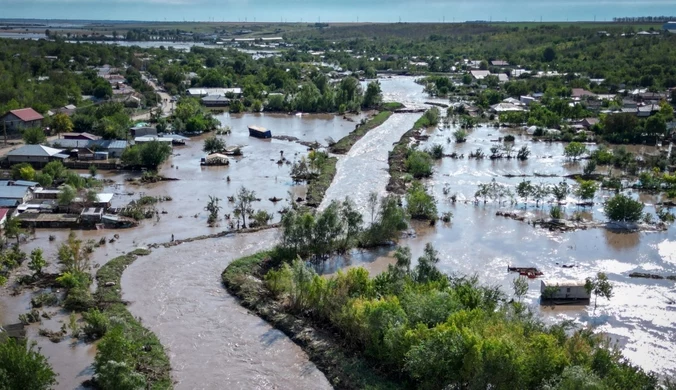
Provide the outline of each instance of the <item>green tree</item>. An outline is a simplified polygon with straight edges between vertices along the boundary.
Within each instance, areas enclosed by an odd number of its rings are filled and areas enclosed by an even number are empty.
[[[120,157],[122,163],[126,166],[140,166],[142,163],[140,149],[137,145],[133,146],[128,146],[122,153]]]
[[[406,159],[405,164],[405,168],[407,172],[411,174],[415,178],[419,178],[431,176],[432,172],[432,159],[430,155],[424,151],[412,150]]]
[[[43,268],[48,264],[44,258],[42,249],[37,248],[32,250],[30,256],[30,261],[28,264],[28,268],[33,271],[34,275],[41,275]]]
[[[253,210],[252,203],[257,199],[254,190],[247,190],[243,185],[239,190],[235,198],[234,214],[236,218],[241,218],[242,222],[242,228],[246,228],[246,217],[252,214]]]
[[[218,214],[221,209],[219,205],[219,198],[213,196],[209,196],[209,201],[205,209],[205,210],[209,212],[208,223],[211,227],[218,219]]]
[[[29,165],[24,165],[26,166],[22,166],[19,170],[19,178],[22,180],[26,180],[31,181],[35,180],[36,172],[33,167]]]
[[[142,165],[155,169],[165,161],[166,161],[172,152],[171,146],[166,143],[154,140],[143,144],[139,146],[140,150],[140,158]]]
[[[408,191],[406,197],[407,210],[412,219],[430,220],[435,221],[437,218],[437,210],[434,197],[428,193],[425,187],[420,183],[415,181]]]
[[[244,107],[243,103],[239,100],[232,100],[229,107],[229,112],[234,114],[243,112],[245,108]]]
[[[645,128],[645,132],[649,135],[658,137],[665,136],[667,131],[666,120],[660,115],[654,115],[646,119],[644,127]]]
[[[8,215],[5,222],[4,227],[4,234],[6,238],[16,238],[17,242],[17,245],[19,245],[20,238],[22,231],[20,221],[12,215]]]
[[[551,191],[557,201],[557,202],[561,203],[562,202],[567,198],[570,193],[570,187],[566,181],[564,180],[557,184],[552,186]]]
[[[39,144],[43,143],[46,139],[45,133],[41,128],[37,127],[32,127],[30,128],[23,129],[22,136],[23,139],[26,144]]]
[[[520,302],[527,293],[529,288],[528,282],[526,278],[521,276],[519,276],[513,280],[513,285],[514,293],[517,298],[518,301]]]
[[[522,198],[524,199],[524,204],[527,205],[528,199],[534,193],[535,189],[531,182],[526,180],[524,180],[518,184],[516,190],[517,195]]]
[[[5,389],[19,389],[42,390],[50,389],[57,384],[56,375],[45,357],[35,348],[35,344],[29,344],[25,341],[20,341],[9,338],[0,341],[0,388]]]
[[[379,81],[373,81],[368,84],[366,91],[363,98],[362,107],[367,108],[372,108],[376,107],[380,105],[382,101],[382,94],[381,87]]]
[[[204,142],[203,151],[208,154],[224,152],[226,148],[226,142],[214,136],[207,138]]]
[[[594,301],[594,314],[597,306],[597,300],[599,296],[600,296],[609,300],[613,295],[613,286],[608,280],[606,274],[602,272],[598,272],[595,278],[587,277],[585,283],[585,289],[589,295],[593,294],[595,298]]]
[[[564,155],[569,158],[575,161],[582,155],[587,152],[586,147],[582,144],[578,142],[570,142],[564,149]]]
[[[55,180],[59,180],[65,177],[67,173],[67,169],[63,166],[62,162],[57,160],[58,161],[54,161],[47,163],[41,172],[48,174]]]
[[[622,194],[617,194],[606,201],[604,205],[604,213],[608,219],[612,221],[629,222],[637,222],[642,218],[643,214],[644,204],[634,200],[627,196]]]
[[[63,113],[58,113],[52,117],[51,124],[52,131],[57,134],[67,133],[73,131],[73,124],[69,116]]]
[[[547,47],[543,52],[543,60],[546,62],[551,62],[555,60],[557,55],[555,49],[552,47]]]
[[[60,206],[64,206],[69,207],[77,196],[76,190],[72,186],[68,185],[64,185],[63,187],[57,196],[57,202]]]
[[[598,184],[592,180],[579,180],[577,188],[575,190],[575,195],[579,198],[584,202],[588,202],[593,200],[597,190],[598,190]]]

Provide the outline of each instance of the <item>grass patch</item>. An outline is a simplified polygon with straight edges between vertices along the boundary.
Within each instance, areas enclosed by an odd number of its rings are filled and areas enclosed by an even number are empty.
[[[318,176],[310,181],[307,189],[306,204],[311,207],[318,207],[331,183],[336,173],[337,158],[330,156],[320,168],[320,172]]]
[[[227,290],[239,299],[242,305],[255,313],[276,328],[283,332],[302,348],[335,388],[346,389],[396,390],[405,388],[403,383],[393,381],[383,376],[363,358],[346,346],[344,339],[329,330],[325,330],[305,317],[293,315],[285,311],[284,306],[274,299],[265,287],[261,279],[265,261],[269,258],[271,252],[262,252],[233,261],[222,273],[222,280]]]
[[[399,109],[401,109],[405,107],[403,103],[397,102],[386,102],[381,105],[381,109],[383,110],[390,111],[395,111]]]
[[[155,334],[143,327],[139,319],[135,318],[127,309],[121,297],[120,281],[123,271],[140,256],[147,255],[151,252],[145,249],[138,249],[125,255],[114,258],[98,270],[96,277],[98,286],[95,297],[100,309],[111,321],[122,325],[125,338],[135,344],[144,346],[142,352],[135,353],[132,366],[134,371],[143,375],[150,389],[173,389],[173,384],[170,374],[171,368],[169,360],[162,345]]]
[[[388,155],[388,161],[390,178],[385,190],[400,195],[405,193],[405,183],[404,176],[407,175],[405,163],[407,155],[409,139],[413,136],[416,131],[416,125],[414,125],[414,128],[406,132]]]
[[[331,153],[338,154],[346,154],[356,142],[360,139],[369,131],[381,125],[392,115],[392,111],[382,111],[372,117],[367,121],[357,126],[356,129],[346,136],[341,139],[335,144],[330,147]]]

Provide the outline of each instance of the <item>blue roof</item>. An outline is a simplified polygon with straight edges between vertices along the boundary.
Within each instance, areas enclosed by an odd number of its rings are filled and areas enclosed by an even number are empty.
[[[59,139],[61,140],[54,141],[53,144],[68,149],[87,148],[91,148],[95,147],[103,149],[107,149],[111,148],[116,149],[123,149],[127,147],[127,141],[123,140],[83,140],[63,139]]]
[[[14,180],[14,185],[19,186],[31,187],[38,186],[39,184],[38,182],[21,180],[16,180],[15,182]]]
[[[0,207],[16,207],[19,202],[18,200],[12,199],[0,199]]]
[[[5,186],[0,188],[0,199],[23,199],[26,194],[29,190],[29,187],[17,186]]]

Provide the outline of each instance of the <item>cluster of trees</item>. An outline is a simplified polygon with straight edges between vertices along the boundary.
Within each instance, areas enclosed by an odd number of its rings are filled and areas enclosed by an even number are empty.
[[[658,113],[645,119],[639,118],[632,113],[621,113],[602,115],[599,123],[592,128],[594,132],[610,143],[624,144],[635,143],[640,143],[644,141],[659,139],[667,135],[667,127],[666,123],[673,120],[673,111],[669,103],[663,102],[662,107]]]
[[[356,53],[360,53],[362,58],[353,58],[345,53],[327,53],[327,59],[339,62],[342,67],[352,70],[364,70],[372,67],[378,70],[410,68],[409,58],[414,57],[429,64],[425,69],[434,72],[447,72],[454,66],[462,68],[464,64],[463,59],[505,60],[512,64],[521,64],[529,70],[555,69],[573,79],[580,78],[574,74],[585,74],[606,80],[599,85],[586,81],[586,87],[597,93],[614,93],[623,83],[629,88],[637,87],[668,88],[676,86],[676,71],[665,65],[675,61],[676,57],[672,49],[675,37],[669,34],[647,37],[620,36],[621,34],[635,32],[645,27],[619,24],[603,27],[612,36],[600,38],[597,26],[574,25],[562,26],[553,24],[521,27],[506,25],[473,24],[455,25],[441,24],[426,26],[422,30],[419,25],[409,24],[405,26],[354,26],[332,27],[330,32],[309,29],[288,34],[288,38],[300,49],[319,50],[351,50]],[[520,76],[520,80],[529,80],[534,77],[531,72]],[[546,92],[541,89],[531,89],[530,92]],[[485,67],[491,71],[499,70],[490,66]],[[500,71],[510,73],[509,68]],[[379,37],[375,41],[369,37]],[[373,57],[380,58],[370,62]]]
[[[126,57],[126,49],[107,47],[82,46],[58,42],[7,39],[0,41],[0,114],[10,110],[27,107],[31,107],[44,114],[51,108],[63,107],[68,104],[80,105],[82,95],[93,95],[104,99],[112,95],[112,89],[109,83],[87,67],[115,63],[122,64]]]
[[[577,196],[583,204],[585,204],[592,201],[599,187],[597,183],[591,180],[579,180],[574,188],[564,180],[557,184],[549,185],[544,183],[534,184],[529,180],[524,180],[518,184],[514,190],[507,185],[499,183],[494,179],[489,183],[480,183],[477,190],[474,195],[476,203],[481,198],[485,204],[490,200],[496,201],[501,205],[504,201],[508,201],[513,205],[517,205],[517,197],[522,199],[527,207],[528,199],[536,200],[536,207],[545,202],[551,197],[558,203],[562,203],[571,194]]]
[[[211,112],[202,107],[197,99],[189,97],[184,97],[177,104],[174,112],[173,129],[178,132],[185,131],[195,133],[199,133],[214,130],[221,124],[211,113]]]
[[[82,107],[78,109],[71,119],[72,123],[72,130],[76,132],[89,132],[107,139],[126,139],[128,131],[132,124],[127,110],[122,103],[115,102],[107,102],[102,104]]]
[[[399,199],[393,196],[378,199],[377,195],[372,194],[369,200],[368,208],[371,214],[371,220],[368,227],[364,227],[362,215],[351,200],[347,198],[342,202],[333,201],[324,210],[313,214],[310,210],[302,209],[292,209],[284,215],[281,222],[282,234],[279,250],[291,258],[300,257],[309,259],[316,262],[324,260],[334,253],[342,253],[354,247],[366,247],[378,245],[389,242],[397,237],[400,231],[406,228],[407,215],[405,211],[399,204]]]
[[[44,188],[54,187],[63,184],[70,186],[77,190],[95,188],[101,186],[101,182],[93,177],[83,177],[76,172],[65,168],[60,161],[53,161],[45,165],[40,171],[36,171],[29,163],[22,163],[13,165],[10,172],[13,180],[25,180],[38,182]]]
[[[322,327],[330,328],[339,334],[345,345],[377,366],[380,372],[410,388],[572,389],[609,388],[618,389],[657,388],[659,381],[656,375],[647,373],[628,363],[600,336],[593,335],[590,329],[572,331],[567,324],[547,326],[526,310],[520,299],[508,302],[507,296],[497,288],[481,286],[475,277],[449,277],[438,270],[439,255],[429,243],[415,267],[411,266],[411,252],[406,248],[398,248],[395,255],[396,263],[372,280],[365,269],[355,267],[330,278],[319,276],[301,260],[284,262],[280,268],[267,271],[265,285],[273,295],[283,302],[288,311],[306,317]]]
[[[172,152],[171,146],[162,142],[154,140],[149,142],[134,145],[126,148],[121,155],[121,162],[126,166],[133,167],[137,167],[141,166],[150,168],[156,170],[162,163],[168,159]]]
[[[39,349],[34,345],[25,340],[16,340],[9,338],[4,338],[0,343],[0,388],[7,389],[18,389],[47,390],[52,388],[57,385],[56,375],[46,357],[39,353]]]

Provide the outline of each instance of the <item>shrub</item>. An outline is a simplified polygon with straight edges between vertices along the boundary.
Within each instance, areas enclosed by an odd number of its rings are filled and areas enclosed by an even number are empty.
[[[108,330],[110,323],[109,318],[105,314],[101,312],[97,309],[92,309],[82,315],[85,322],[85,326],[83,327],[83,331],[87,338],[92,340],[96,340],[104,336]]]
[[[431,176],[432,172],[432,160],[429,154],[425,152],[416,150],[411,150],[405,162],[405,168],[407,172],[411,174],[415,178],[421,178]]]
[[[66,298],[63,304],[64,308],[75,311],[85,311],[94,306],[94,300],[88,288],[86,287],[77,287],[69,290]]]
[[[444,150],[443,146],[439,144],[434,144],[428,152],[433,159],[438,160],[442,158],[443,158]]]
[[[437,218],[437,211],[434,197],[428,193],[424,186],[420,182],[415,182],[408,191],[406,198],[407,210],[412,219],[430,220],[435,221]]]
[[[31,306],[34,308],[39,308],[45,306],[52,306],[58,304],[58,298],[55,293],[42,293],[38,294],[31,299]]]
[[[563,215],[562,209],[559,205],[555,206],[550,209],[550,217],[553,219],[560,219],[564,216]]]
[[[457,129],[453,134],[456,143],[462,143],[466,142],[468,133],[467,132],[466,130],[462,129]]]

